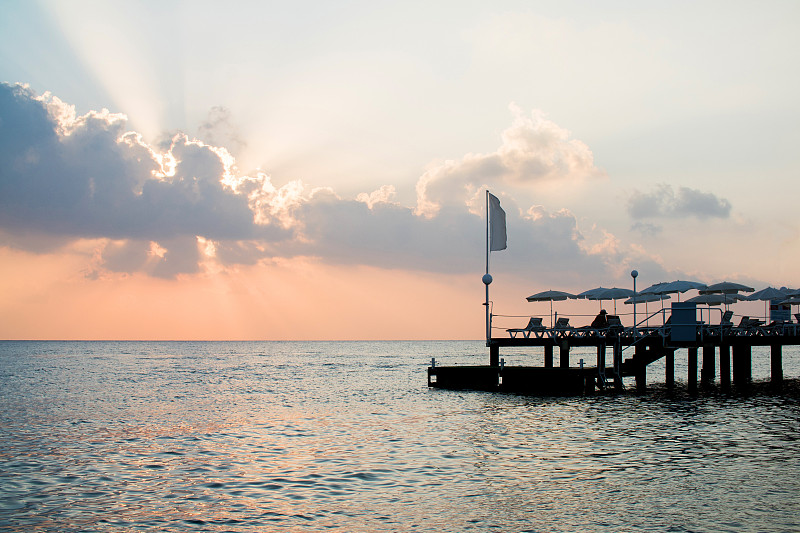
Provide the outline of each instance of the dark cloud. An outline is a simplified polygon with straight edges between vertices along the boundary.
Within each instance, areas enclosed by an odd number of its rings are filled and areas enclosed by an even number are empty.
[[[692,217],[700,219],[715,218],[726,218],[730,217],[731,203],[726,199],[718,197],[712,193],[704,192],[686,187],[679,187],[677,193],[670,185],[660,184],[652,192],[644,193],[637,191],[632,194],[628,201],[628,214],[635,219]]]
[[[204,260],[227,264],[249,264],[276,257],[312,256],[326,262],[434,272],[479,272],[484,268],[485,224],[476,184],[487,178],[512,181],[556,175],[571,176],[596,173],[586,146],[568,138],[567,132],[536,115],[531,119],[521,117],[504,135],[504,146],[494,154],[467,157],[422,178],[422,201],[437,201],[436,213],[393,203],[394,189],[388,185],[356,199],[342,199],[329,189],[308,191],[298,181],[276,188],[267,175],[234,176],[235,163],[227,150],[175,134],[167,145],[149,146],[135,133],[126,131],[126,117],[103,111],[76,117],[73,109],[51,96],[39,97],[24,86],[1,84],[0,89],[0,244],[34,250],[52,247],[80,238],[105,238],[93,266],[114,272],[141,272],[164,278],[198,271]],[[609,270],[614,251],[587,251],[575,217],[569,212],[550,213],[540,208],[524,211],[499,189],[508,220],[509,250],[495,255],[498,266],[527,276],[533,272],[554,271],[561,285]],[[230,117],[221,109],[204,127],[209,142]],[[686,193],[688,207],[700,204],[704,198]]]
[[[650,237],[654,237],[662,233],[663,227],[659,225],[645,222],[635,222],[631,227],[632,230],[637,231],[645,236]]]
[[[116,239],[160,240],[199,236],[219,240],[257,238],[268,240],[288,237],[289,233],[269,224],[256,225],[246,195],[236,194],[221,182],[226,170],[225,161],[218,150],[180,135],[175,137],[166,153],[157,153],[134,133],[125,131],[125,117],[104,112],[70,117],[70,108],[54,98],[39,98],[25,86],[0,84],[0,227],[9,232],[30,232],[77,237],[106,237]]]

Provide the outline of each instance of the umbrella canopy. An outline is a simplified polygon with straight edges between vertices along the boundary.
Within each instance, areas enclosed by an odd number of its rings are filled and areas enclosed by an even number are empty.
[[[756,300],[781,300],[787,297],[787,292],[782,290],[771,287],[766,288],[755,292],[753,294],[747,295],[747,299],[755,301]]]
[[[635,295],[633,290],[613,287],[596,293],[587,298],[591,300],[614,300],[614,313],[616,316],[616,300],[631,297]]]
[[[646,307],[645,308],[647,325],[649,326],[649,311],[647,307],[648,302],[658,301],[662,301],[670,298],[670,296],[663,294],[643,294],[639,293],[631,297],[623,302],[626,304],[637,304],[644,303]]]
[[[695,289],[703,289],[707,286],[701,282],[684,280],[677,280],[670,282],[664,282],[655,284],[641,291],[640,294],[678,294],[678,301],[680,301],[680,293]]]
[[[771,287],[767,287],[767,288],[757,291],[752,294],[746,296],[747,299],[752,301],[761,300],[765,302],[764,317],[765,323],[768,319],[768,305],[767,301],[780,300],[784,300],[787,296],[787,292],[782,290]]]
[[[728,305],[737,301],[749,299],[745,296],[737,294],[713,294],[707,293],[705,294],[701,294],[685,301],[688,302],[710,305]]]
[[[625,288],[621,288],[613,287],[615,288],[610,288],[603,291],[599,291],[588,297],[588,299],[595,300],[616,300],[631,297],[635,295],[634,291]]]
[[[530,302],[539,301],[562,301],[568,299],[575,299],[576,295],[569,293],[561,291],[551,290],[547,290],[530,296],[525,299]]]
[[[670,299],[670,296],[666,295],[650,294],[643,294],[639,293],[638,295],[632,296],[623,303],[628,304],[634,304],[646,303],[656,301],[660,301]]]
[[[588,290],[576,295],[577,298],[582,299],[594,299],[591,297],[598,293],[608,290],[608,288],[602,287],[598,287],[593,289]],[[602,309],[602,299],[599,300],[601,309]]]
[[[742,292],[753,292],[754,289],[745,285],[732,282],[726,281],[710,285],[705,288],[700,290],[701,294],[710,294],[714,293],[731,294]]]
[[[577,298],[576,295],[562,291],[548,290],[530,296],[525,299],[530,302],[546,301],[550,301],[550,308],[551,328],[553,325],[553,320],[552,301],[562,301],[568,299],[573,299]]]
[[[664,288],[669,284],[666,282],[659,282],[648,287],[638,292],[640,295],[659,294],[667,294],[660,289]]]
[[[591,289],[583,292],[576,295],[577,298],[582,298],[591,299],[596,294],[608,290],[608,288],[600,287],[596,287],[598,288]]]
[[[794,296],[779,302],[780,304],[795,305],[800,305],[800,296]]]

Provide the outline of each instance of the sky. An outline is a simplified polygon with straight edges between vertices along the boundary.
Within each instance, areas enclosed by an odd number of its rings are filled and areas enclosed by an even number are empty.
[[[540,1],[456,2],[236,2],[3,0],[0,13],[0,339],[480,339],[484,332],[485,189],[497,196],[507,215],[508,249],[490,254],[491,294],[497,335],[550,311],[547,303],[527,303],[524,297],[549,288],[578,293],[601,285],[632,288],[631,269],[639,271],[638,287],[678,279],[742,282],[754,287],[800,287],[800,98],[800,4],[794,1],[740,2]],[[596,302],[556,302],[577,326],[598,310]],[[763,313],[763,303],[738,303],[736,313]],[[619,302],[618,314],[632,312]]]

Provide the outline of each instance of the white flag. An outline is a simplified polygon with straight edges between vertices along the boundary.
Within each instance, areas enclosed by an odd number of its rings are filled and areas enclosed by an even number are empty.
[[[501,208],[499,199],[488,192],[489,204],[490,244],[489,251],[497,251],[507,249],[506,220],[506,215],[503,209]]]

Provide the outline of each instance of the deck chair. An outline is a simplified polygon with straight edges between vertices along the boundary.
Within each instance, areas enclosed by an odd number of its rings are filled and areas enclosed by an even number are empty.
[[[558,318],[556,322],[554,327],[557,329],[565,329],[570,327],[569,324],[569,318],[563,317],[559,318]]]
[[[512,328],[506,330],[512,338],[516,338],[517,333],[522,333],[525,338],[529,338],[532,331],[536,336],[536,332],[540,332],[546,329],[542,324],[542,318],[538,317],[531,317],[528,323],[525,328]]]
[[[744,334],[753,333],[754,329],[758,326],[763,324],[763,321],[747,316],[743,316],[738,326],[739,332]]]
[[[794,314],[794,315],[796,319],[798,324],[800,324],[800,313],[798,313]]]
[[[721,319],[720,324],[722,326],[732,326],[733,324],[731,320],[733,316],[733,311],[729,310],[724,312]]]

